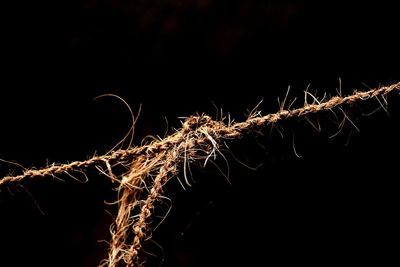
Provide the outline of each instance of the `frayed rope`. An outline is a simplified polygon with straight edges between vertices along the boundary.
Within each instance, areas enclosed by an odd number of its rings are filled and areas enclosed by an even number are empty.
[[[201,116],[192,116],[186,119],[179,130],[161,140],[154,141],[149,144],[124,150],[118,150],[106,155],[93,157],[85,161],[77,161],[67,164],[58,165],[54,164],[46,168],[38,170],[33,169],[25,170],[23,174],[15,176],[6,176],[0,180],[0,186],[20,182],[26,179],[41,177],[50,177],[83,170],[92,166],[102,166],[108,170],[108,174],[102,171],[114,181],[119,181],[120,196],[118,200],[119,208],[117,216],[111,230],[112,237],[107,260],[102,261],[101,266],[117,267],[122,265],[129,266],[142,266],[145,260],[140,253],[144,242],[151,236],[151,230],[149,226],[153,210],[157,200],[161,198],[164,186],[170,179],[178,174],[178,169],[183,163],[185,169],[187,162],[200,161],[206,162],[211,157],[216,156],[224,140],[238,139],[250,132],[267,125],[291,118],[302,117],[312,113],[317,113],[330,110],[345,105],[351,105],[361,101],[386,95],[394,91],[400,91],[400,82],[389,86],[382,87],[364,92],[355,92],[347,97],[337,96],[323,102],[315,98],[312,104],[305,104],[302,108],[288,110],[282,109],[275,113],[262,116],[257,112],[250,115],[248,119],[243,122],[226,124],[222,121],[216,121],[205,115]],[[113,166],[120,163],[128,166],[129,171],[118,178],[113,173]],[[150,187],[146,184],[150,182]]]

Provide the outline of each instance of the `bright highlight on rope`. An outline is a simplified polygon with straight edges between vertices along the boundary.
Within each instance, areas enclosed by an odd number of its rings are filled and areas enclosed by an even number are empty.
[[[322,112],[374,98],[379,98],[395,91],[400,91],[400,82],[389,86],[382,87],[364,92],[356,92],[348,96],[336,96],[324,101],[312,97],[313,101],[311,104],[305,103],[303,107],[295,109],[284,109],[284,102],[279,111],[275,113],[261,116],[259,112],[253,112],[245,122],[233,123],[213,120],[208,116],[191,116],[182,123],[182,127],[169,136],[142,146],[132,147],[128,149],[114,151],[106,155],[93,157],[85,161],[77,161],[66,164],[54,164],[43,169],[34,169],[26,170],[20,175],[3,177],[0,181],[0,187],[10,184],[23,182],[23,180],[43,177],[56,177],[63,174],[70,174],[76,172],[84,172],[87,168],[95,166],[113,181],[118,182],[119,196],[118,203],[119,209],[114,223],[111,228],[112,238],[110,242],[108,257],[102,262],[101,266],[117,267],[122,265],[127,266],[142,266],[145,260],[141,252],[143,244],[151,234],[150,221],[155,205],[162,197],[164,185],[182,169],[187,185],[191,186],[186,178],[187,167],[190,162],[199,161],[205,164],[209,159],[222,155],[220,150],[224,145],[223,141],[239,139],[244,135],[267,125],[291,118],[303,117],[309,114]],[[129,171],[121,175],[114,175],[114,166],[123,164]]]

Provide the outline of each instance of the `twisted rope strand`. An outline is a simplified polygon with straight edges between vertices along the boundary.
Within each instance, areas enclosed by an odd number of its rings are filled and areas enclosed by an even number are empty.
[[[33,169],[25,170],[23,174],[15,176],[7,176],[0,180],[0,186],[20,182],[24,180],[39,177],[55,176],[59,174],[76,171],[93,166],[106,166],[114,182],[116,179],[112,171],[112,163],[127,162],[130,169],[125,175],[120,176],[119,183],[120,196],[118,200],[119,208],[115,221],[111,228],[111,239],[108,258],[102,262],[100,266],[117,267],[123,265],[130,267],[143,265],[144,259],[141,254],[144,242],[151,234],[150,220],[157,200],[161,197],[165,185],[171,177],[177,175],[178,169],[182,163],[186,164],[187,160],[196,161],[202,160],[206,163],[211,156],[215,156],[221,145],[223,140],[240,138],[245,134],[263,126],[291,118],[303,117],[308,114],[321,112],[346,105],[352,105],[358,102],[377,97],[386,95],[396,90],[400,92],[400,82],[385,87],[381,87],[364,92],[355,92],[347,97],[336,96],[324,102],[319,102],[314,97],[314,102],[297,109],[287,110],[282,109],[278,112],[262,116],[257,113],[250,116],[246,121],[237,123],[227,124],[221,121],[212,120],[209,116],[192,116],[186,119],[179,130],[161,140],[137,147],[132,147],[126,150],[118,150],[106,155],[93,157],[85,161],[76,161],[71,163],[58,165],[54,164],[46,168],[38,170]]]

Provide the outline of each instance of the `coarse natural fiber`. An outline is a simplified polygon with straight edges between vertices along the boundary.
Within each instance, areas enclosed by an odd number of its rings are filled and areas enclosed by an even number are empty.
[[[120,266],[142,266],[145,260],[142,250],[143,244],[151,235],[151,217],[157,201],[161,198],[164,186],[170,179],[178,174],[178,170],[183,167],[183,174],[187,184],[186,172],[188,164],[195,161],[203,161],[205,165],[209,159],[218,156],[225,140],[232,140],[239,139],[244,135],[267,125],[291,118],[302,117],[312,113],[317,113],[366,100],[381,97],[395,91],[400,91],[400,82],[389,86],[382,87],[364,92],[356,92],[348,96],[336,96],[325,101],[321,101],[314,97],[311,105],[306,102],[303,107],[295,109],[284,109],[284,102],[279,111],[275,113],[261,116],[259,112],[253,112],[246,121],[237,123],[218,121],[206,115],[192,116],[186,119],[179,130],[164,138],[145,145],[112,152],[106,155],[93,157],[85,161],[77,161],[67,164],[55,164],[39,170],[33,169],[25,170],[23,174],[15,176],[6,176],[0,180],[0,186],[21,182],[26,179],[45,177],[55,177],[64,173],[70,174],[78,171],[83,172],[87,167],[95,166],[114,181],[118,182],[119,197],[118,201],[119,209],[114,223],[111,228],[112,237],[110,243],[108,258],[102,262],[101,266],[115,267]],[[124,174],[116,176],[113,172],[116,164],[124,164],[129,170]]]

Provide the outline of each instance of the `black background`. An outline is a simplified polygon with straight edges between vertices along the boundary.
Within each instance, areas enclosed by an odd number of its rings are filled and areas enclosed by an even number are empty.
[[[335,94],[341,78],[343,93],[399,82],[398,13],[394,6],[375,2],[352,5],[338,1],[320,2],[239,0],[235,1],[196,0],[186,1],[87,1],[11,1],[2,7],[2,24],[0,119],[1,123],[0,158],[17,162],[26,167],[44,167],[47,163],[79,160],[105,153],[122,138],[130,126],[130,114],[121,102],[113,98],[92,99],[107,92],[122,97],[136,113],[142,103],[142,111],[136,126],[135,145],[146,135],[161,135],[180,125],[178,117],[205,112],[216,117],[216,106],[239,121],[262,99],[261,109],[264,114],[278,110],[277,98],[285,95],[287,87],[291,86],[290,99],[302,97],[305,89],[310,85],[310,92]],[[194,169],[194,187],[183,190],[175,179],[171,181],[165,193],[173,202],[171,213],[152,238],[164,249],[150,242],[146,249],[158,257],[149,256],[149,266],[215,266],[241,264],[246,266],[279,264],[378,263],[396,259],[394,243],[397,239],[399,122],[399,97],[396,92],[388,98],[390,116],[382,110],[369,116],[362,115],[380,106],[376,100],[346,110],[361,132],[348,123],[337,136],[330,138],[339,129],[330,112],[309,118],[314,122],[320,119],[322,131],[318,134],[305,119],[290,120],[279,125],[284,137],[276,130],[264,129],[265,136],[249,137],[229,145],[235,156],[250,166],[263,165],[255,171],[243,166],[227,153],[230,169],[230,183],[212,166]],[[51,265],[56,266],[96,266],[106,255],[107,244],[97,240],[109,240],[108,228],[117,208],[103,203],[117,198],[112,184],[94,170],[88,170],[90,181],[84,185],[64,176],[65,182],[49,179],[23,182],[19,185],[0,188],[0,248],[1,266]],[[1,174],[20,173],[20,168],[2,162]],[[216,163],[226,171],[224,160]],[[167,210],[160,206],[158,216]]]

